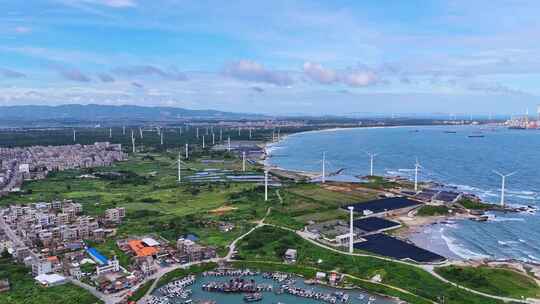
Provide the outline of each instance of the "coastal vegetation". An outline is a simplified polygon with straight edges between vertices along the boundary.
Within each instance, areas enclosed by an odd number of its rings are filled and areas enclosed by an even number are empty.
[[[419,216],[435,216],[448,215],[450,210],[448,207],[443,205],[439,206],[428,205],[424,205],[418,209],[417,214]]]
[[[238,259],[248,262],[282,263],[282,253],[288,248],[295,248],[298,252],[297,264],[292,267],[307,267],[322,271],[338,271],[362,280],[369,280],[376,275],[380,275],[382,279],[382,285],[398,287],[416,296],[415,299],[409,300],[410,303],[425,303],[426,299],[432,301],[437,301],[442,297],[446,298],[446,303],[458,304],[463,303],[471,304],[502,303],[500,301],[476,295],[443,282],[424,270],[414,266],[367,256],[348,256],[319,247],[301,238],[292,232],[271,226],[265,226],[256,230],[240,242],[238,249]],[[370,291],[373,286],[365,284],[363,287]],[[293,272],[298,268],[292,268]]]
[[[472,210],[486,210],[493,209],[495,206],[491,204],[484,203],[479,201],[472,200],[468,198],[460,199],[457,203],[464,207],[464,208]]]
[[[450,281],[475,290],[486,293],[499,296],[518,298],[524,297],[527,298],[538,298],[540,295],[540,287],[535,280],[527,275],[511,269],[501,268],[495,268],[484,266],[475,267],[463,266],[455,266],[451,266],[436,268],[436,272],[445,278]]]
[[[67,303],[90,304],[103,303],[85,290],[69,283],[64,285],[46,288],[37,285],[30,273],[30,269],[20,264],[13,263],[11,259],[0,258],[0,279],[8,279],[10,283],[11,288],[9,292],[0,293],[0,303],[5,304],[18,304],[22,303],[29,304],[40,304],[44,303],[51,304],[63,304]]]

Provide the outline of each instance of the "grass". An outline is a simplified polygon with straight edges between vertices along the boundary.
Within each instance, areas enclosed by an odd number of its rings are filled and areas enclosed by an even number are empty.
[[[47,288],[38,286],[30,274],[30,269],[18,264],[14,264],[10,259],[0,259],[0,279],[8,278],[11,284],[11,290],[8,292],[0,293],[0,303],[5,304],[40,304],[44,303],[51,304],[60,304],[71,303],[86,304],[103,303],[87,291],[72,284],[68,284]]]
[[[439,206],[425,205],[418,209],[417,215],[420,216],[433,216],[444,215],[448,215],[450,210],[448,207],[444,206]]]
[[[458,201],[457,203],[462,205],[464,208],[472,210],[488,210],[493,208],[494,207],[493,205],[475,201],[468,199],[465,198]]]
[[[152,279],[145,283],[136,290],[132,295],[128,297],[128,303],[131,302],[136,302],[146,295],[147,291],[148,292],[155,280],[156,279]]]
[[[197,274],[217,268],[217,263],[205,263],[201,264],[192,266],[187,269],[176,269],[167,273],[161,277],[156,285],[156,288],[163,286],[170,282],[188,275],[193,274],[193,275]]]
[[[298,250],[298,266],[315,268],[324,271],[339,271],[359,278],[368,280],[377,274],[381,275],[384,284],[399,287],[412,293],[421,298],[437,301],[438,297],[442,296],[446,298],[447,303],[459,304],[463,303],[474,304],[501,303],[500,301],[494,300],[476,295],[440,281],[427,272],[415,267],[401,263],[387,261],[371,257],[348,256],[330,251],[312,244],[302,239],[292,232],[269,226],[265,226],[255,231],[240,242],[238,255],[241,260],[250,261],[259,261],[280,263],[285,249],[294,248]],[[423,303],[417,301],[411,303]]]
[[[510,269],[500,268],[492,268],[484,266],[473,267],[448,266],[435,269],[438,274],[451,281],[475,290],[499,296],[518,298],[524,297],[529,298],[538,298],[540,295],[540,286],[536,283],[534,279],[526,275]]]

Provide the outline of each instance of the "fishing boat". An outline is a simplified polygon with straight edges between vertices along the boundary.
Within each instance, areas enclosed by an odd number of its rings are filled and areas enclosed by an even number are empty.
[[[262,293],[252,293],[244,295],[244,301],[247,302],[253,302],[260,301],[264,298],[263,297]]]

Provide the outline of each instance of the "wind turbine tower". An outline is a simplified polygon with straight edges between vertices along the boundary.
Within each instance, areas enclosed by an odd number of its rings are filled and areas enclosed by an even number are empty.
[[[136,149],[135,146],[135,139],[134,134],[132,129],[131,133],[132,147],[132,151],[134,154]]]
[[[181,154],[179,151],[178,155],[177,164],[177,182],[180,183],[181,181]]]
[[[517,172],[513,172],[505,175],[497,171],[492,171],[496,174],[500,176],[501,176],[502,180],[501,187],[501,192],[500,201],[501,207],[505,208],[505,189],[506,177],[508,177],[513,175]]]
[[[139,128],[140,138],[143,139],[143,131],[141,127]]]
[[[354,220],[354,206],[349,206],[348,209],[350,212],[350,226],[349,245],[349,253],[351,253],[352,254],[354,250],[354,228],[353,224]]]
[[[199,136],[199,129],[197,126],[196,131],[196,137],[198,140]]]
[[[160,132],[160,142],[162,146],[164,143],[163,136],[163,132]]]
[[[185,159],[187,160],[189,157],[189,147],[187,142],[185,145]]]
[[[205,149],[205,137],[203,134],[202,139],[202,148]]]
[[[215,145],[215,135],[216,134],[212,133],[212,145]]]
[[[370,156],[370,176],[374,176],[374,158],[379,154],[373,153],[365,152]]]
[[[264,181],[265,195],[265,201],[268,201],[268,170],[265,170],[265,177],[264,175],[265,179]]]
[[[326,152],[323,152],[322,163],[322,172],[321,179],[322,177],[321,182],[324,183],[325,183],[326,171],[325,167],[326,159]]]
[[[249,128],[249,139],[252,139],[252,130],[253,129]]]
[[[240,138],[241,134],[241,129],[242,128],[238,127],[238,135]]]
[[[109,138],[112,138],[112,128],[109,128]]]
[[[415,171],[414,186],[414,190],[417,191],[418,191],[418,175],[420,167],[421,167],[418,161],[418,159],[417,158],[415,165]]]
[[[77,130],[73,129],[73,141],[75,144],[76,140],[76,131]]]
[[[242,153],[242,171],[245,172],[246,170],[246,153],[244,150]]]
[[[228,152],[232,151],[231,150],[231,145],[230,136],[228,136]]]
[[[222,142],[222,134],[223,136],[222,131],[223,131],[221,127],[220,130],[220,134],[219,141]]]

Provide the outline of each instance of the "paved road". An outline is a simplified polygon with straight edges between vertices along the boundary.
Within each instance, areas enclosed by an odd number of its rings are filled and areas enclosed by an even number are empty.
[[[148,292],[138,303],[145,304],[149,296],[156,286],[159,279],[165,274],[179,268],[187,268],[197,264],[209,262],[231,261],[236,250],[236,246],[238,242],[257,229],[267,225],[294,232],[305,240],[317,246],[340,254],[354,256],[374,258],[386,261],[403,264],[417,268],[426,271],[441,281],[452,285],[456,287],[481,296],[506,302],[530,304],[540,304],[540,301],[533,299],[527,299],[527,300],[496,296],[477,291],[454,283],[444,278],[435,272],[435,265],[421,265],[399,260],[367,254],[353,253],[348,253],[326,245],[317,242],[301,231],[296,231],[290,228],[267,224],[264,221],[271,211],[269,207],[264,218],[257,222],[257,225],[231,242],[228,253],[225,257],[221,258],[180,265],[175,265],[160,269],[156,274],[152,275],[131,290],[135,290],[150,279],[155,279],[155,280]],[[89,290],[97,297],[101,299],[107,304],[117,304],[121,298],[105,295],[99,292],[87,285],[79,282],[83,288]],[[409,291],[398,287],[381,283],[377,283],[405,293],[417,296]],[[346,276],[364,281],[369,280],[346,274]],[[448,262],[436,266],[445,266],[453,264]]]

